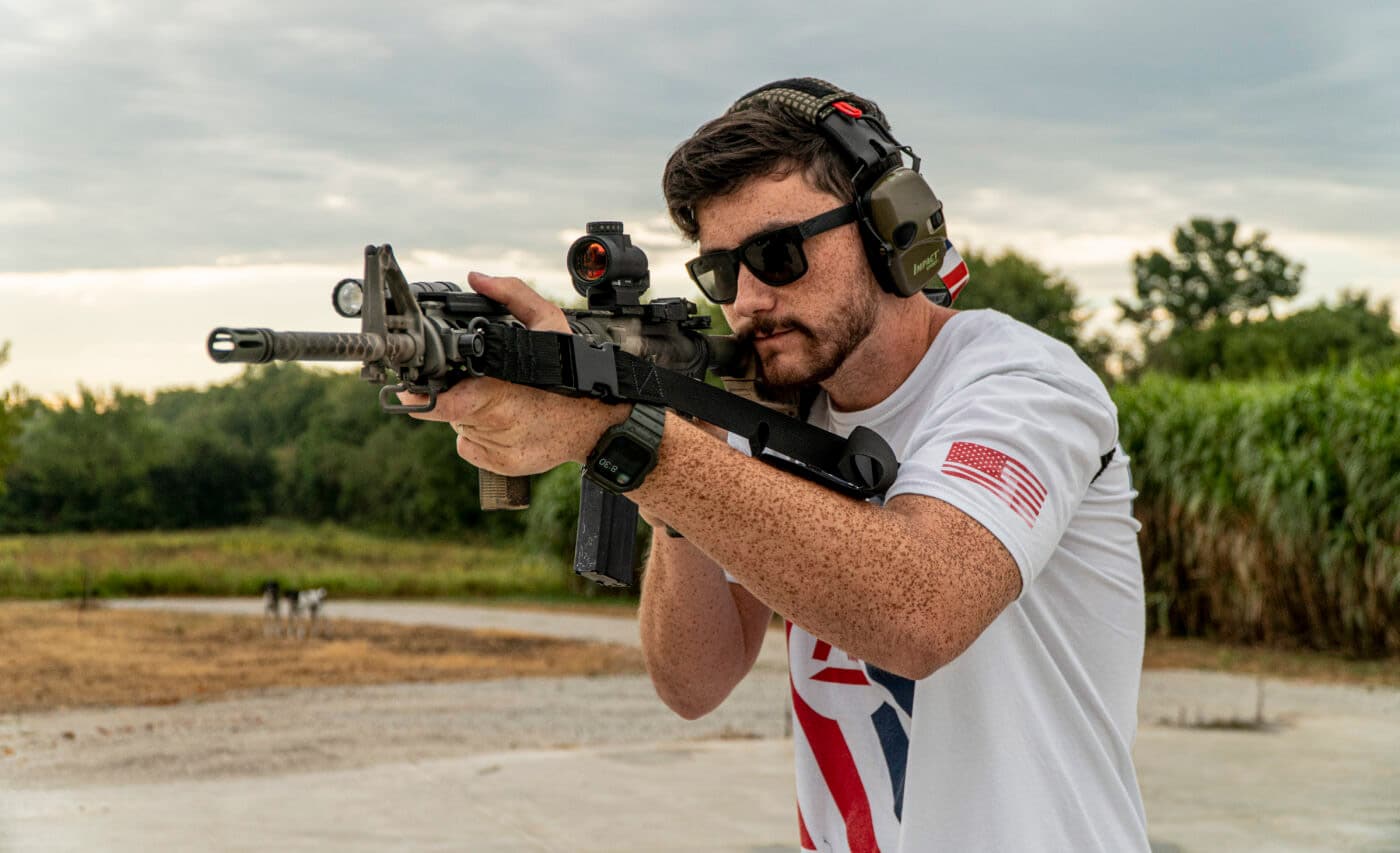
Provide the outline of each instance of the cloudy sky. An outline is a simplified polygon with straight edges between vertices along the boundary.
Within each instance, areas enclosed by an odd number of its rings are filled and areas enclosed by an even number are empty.
[[[944,200],[954,240],[985,249],[1014,248],[1067,275],[1092,309],[1131,292],[1131,255],[1165,245],[1173,227],[1192,216],[1234,217],[1307,266],[1302,302],[1330,299],[1347,286],[1400,300],[1400,4],[1389,2],[1133,2],[1126,0],[984,0],[978,3],[654,2],[241,2],[0,0],[0,340],[13,344],[0,380],[42,394],[73,394],[78,387],[149,389],[228,380],[238,369],[208,361],[203,340],[213,325],[353,329],[329,310],[329,287],[358,271],[365,243],[391,242],[411,279],[463,279],[468,269],[526,277],[555,297],[569,293],[562,252],[588,219],[622,219],[651,258],[656,295],[690,295],[681,263],[690,253],[665,219],[658,174],[673,146],[744,91],[782,76],[820,76],[881,102],[899,137],[924,157],[924,172]]]

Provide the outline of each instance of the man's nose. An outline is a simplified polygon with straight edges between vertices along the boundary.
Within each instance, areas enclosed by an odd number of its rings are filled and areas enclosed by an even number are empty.
[[[738,317],[750,317],[772,311],[775,306],[777,289],[757,279],[747,267],[741,264],[738,275],[736,299],[733,304],[733,310]]]

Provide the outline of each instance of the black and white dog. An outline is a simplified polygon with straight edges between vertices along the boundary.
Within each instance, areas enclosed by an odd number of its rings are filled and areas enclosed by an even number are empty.
[[[263,636],[291,636],[303,639],[316,634],[319,629],[322,636],[329,636],[329,627],[321,613],[328,592],[323,588],[300,590],[283,588],[277,580],[270,580],[261,585],[264,605],[263,616]],[[284,598],[286,602],[286,615],[284,624],[281,603]]]
[[[283,590],[283,596],[288,602],[286,633],[291,636],[304,639],[316,633],[319,624],[325,633],[325,628],[321,615],[321,609],[327,593],[323,587],[309,590]],[[306,622],[302,620],[304,610],[306,614]]]
[[[317,634],[318,628],[323,636],[329,636],[329,626],[321,614],[322,607],[327,596],[326,588],[316,588],[301,592],[301,604],[308,612],[307,636]]]
[[[262,592],[264,604],[263,619],[263,636],[280,635],[282,630],[280,608],[281,590],[279,582],[275,580],[269,580],[262,585]]]

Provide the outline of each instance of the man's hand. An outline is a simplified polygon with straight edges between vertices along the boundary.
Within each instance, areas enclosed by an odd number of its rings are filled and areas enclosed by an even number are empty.
[[[450,422],[458,434],[457,451],[462,458],[479,468],[509,476],[541,473],[568,461],[583,462],[606,429],[627,419],[630,405],[608,404],[589,398],[574,398],[489,378],[474,378],[460,382],[438,396],[434,411],[412,414],[421,419]],[[538,294],[518,278],[488,276],[473,272],[467,278],[473,290],[502,304],[530,330],[570,333],[563,311]],[[400,393],[399,398],[404,404],[421,405],[428,401],[423,395]]]

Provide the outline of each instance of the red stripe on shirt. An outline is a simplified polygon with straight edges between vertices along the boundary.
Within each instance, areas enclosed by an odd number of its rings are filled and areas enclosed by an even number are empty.
[[[1026,466],[1013,458],[1008,457],[1005,464],[1012,474],[1018,477],[1033,494],[1043,500],[1048,493],[1044,486]]]
[[[811,680],[833,683],[859,685],[866,685],[870,683],[863,671],[855,669],[831,667],[827,667],[811,676]]]
[[[828,789],[842,816],[846,826],[848,849],[853,853],[880,853],[875,837],[870,805],[853,758],[841,732],[838,723],[817,713],[800,697],[794,683],[792,689],[794,711]]]

